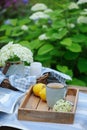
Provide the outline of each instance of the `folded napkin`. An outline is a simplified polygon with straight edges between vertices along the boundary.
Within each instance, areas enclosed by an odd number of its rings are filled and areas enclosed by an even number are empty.
[[[42,71],[41,78],[40,76],[38,80],[36,77],[37,76],[30,76],[30,67],[25,66],[27,67],[25,67],[25,72],[24,77],[19,77],[21,76],[14,74],[16,75],[12,75],[8,77],[5,77],[7,76],[3,74],[1,70],[0,73],[0,84],[4,81],[2,80],[8,79],[9,83],[10,81],[11,86],[12,86],[16,89],[23,92],[26,92],[30,86],[35,84],[36,83],[40,81],[39,79],[40,79],[44,80],[43,76],[45,75],[46,80],[45,79],[46,83],[57,82],[61,83],[65,85],[66,83],[67,78],[69,80],[71,80],[71,77],[67,75],[54,70],[49,68],[42,67]],[[48,74],[48,76],[46,76],[47,72]]]
[[[9,75],[9,80],[12,86],[13,86],[17,89],[23,92],[26,92],[30,86],[30,85],[34,85],[36,82],[36,76],[30,76],[24,77],[20,77],[17,75],[11,75],[10,77]]]

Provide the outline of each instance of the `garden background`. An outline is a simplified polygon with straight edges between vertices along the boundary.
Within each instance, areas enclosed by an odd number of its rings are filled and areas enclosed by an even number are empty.
[[[14,43],[18,43],[29,48],[30,48],[33,53],[35,62],[36,61],[38,61],[42,62],[43,66],[50,67],[54,69],[69,75],[72,77],[72,81],[67,81],[67,84],[70,84],[83,86],[87,86],[87,1],[85,0],[54,0],[45,0],[47,1],[41,0],[2,0],[4,1],[0,1],[0,48],[6,44],[10,41],[13,41]],[[41,10],[33,10],[32,7],[33,5],[40,3],[47,5],[46,6],[45,10],[44,8],[40,6]]]

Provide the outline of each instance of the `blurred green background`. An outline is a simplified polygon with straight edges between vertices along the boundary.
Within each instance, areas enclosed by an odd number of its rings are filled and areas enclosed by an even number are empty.
[[[72,81],[67,81],[67,84],[71,84],[83,86],[87,86],[87,54],[86,56],[87,50],[87,23],[83,22],[85,21],[84,19],[82,23],[77,23],[78,19],[83,18],[87,19],[87,10],[84,9],[87,7],[87,3],[79,5],[78,9],[75,8],[70,10],[68,7],[72,1],[76,3],[73,3],[77,5],[76,0],[46,0],[47,1],[41,0],[37,0],[23,1],[21,0],[17,1],[9,6],[4,6],[4,0],[3,0],[3,4],[0,4],[0,34],[0,48],[6,44],[10,41],[13,41],[14,43],[18,43],[31,49],[34,55],[34,60],[42,62],[43,66],[50,67],[54,69],[69,75],[72,77]],[[30,10],[32,6],[38,3],[45,3],[48,8],[53,9],[53,12],[47,13],[48,16],[49,14],[49,19],[45,19],[31,20],[30,17],[34,12]],[[40,36],[42,35],[42,37],[45,33],[44,38],[48,38],[46,39],[40,40]]]

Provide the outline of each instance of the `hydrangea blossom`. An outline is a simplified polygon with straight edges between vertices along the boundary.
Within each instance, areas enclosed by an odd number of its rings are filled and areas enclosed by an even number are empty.
[[[78,9],[79,7],[75,2],[71,2],[68,8],[71,10],[74,9]]]
[[[76,3],[78,4],[82,4],[87,3],[87,0],[80,0]]]
[[[53,111],[62,112],[71,112],[72,110],[73,103],[63,99],[61,99],[57,101],[53,107]]]
[[[9,42],[9,43],[1,48],[0,53],[0,64],[1,66],[5,65],[5,62],[11,59],[16,60],[13,58],[17,57],[21,60],[19,61],[23,61],[29,63],[33,62],[33,55],[30,49],[26,48],[27,47],[22,46],[19,44],[13,44],[13,42]]]
[[[42,28],[47,28],[47,25],[42,25]]]
[[[70,28],[74,28],[75,26],[75,24],[71,23],[69,23],[68,26]]]
[[[87,9],[85,9],[79,14],[83,15],[87,15]]]
[[[54,12],[53,11],[52,9],[47,9],[43,11],[45,12],[44,13]]]
[[[44,18],[45,19],[49,18],[49,15],[48,15],[43,12],[36,12],[32,14],[29,18],[32,20],[36,20]]]
[[[31,10],[34,11],[46,10],[47,8],[48,7],[44,4],[42,3],[38,3],[31,7]]]
[[[24,30],[28,30],[28,26],[24,25],[22,25],[21,29]]]
[[[49,38],[45,35],[47,34],[43,34],[39,36],[39,40],[47,40]]]
[[[80,16],[79,18],[78,16],[77,23],[80,24],[82,23],[87,24],[87,16]]]

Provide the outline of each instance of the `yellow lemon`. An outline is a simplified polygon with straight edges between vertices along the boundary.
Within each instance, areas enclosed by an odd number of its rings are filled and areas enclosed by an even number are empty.
[[[46,85],[42,83],[38,83],[34,85],[33,88],[33,93],[37,96],[41,96],[39,94],[41,90],[45,87],[46,87]]]
[[[46,87],[42,89],[39,94],[41,99],[44,101],[46,101]]]

